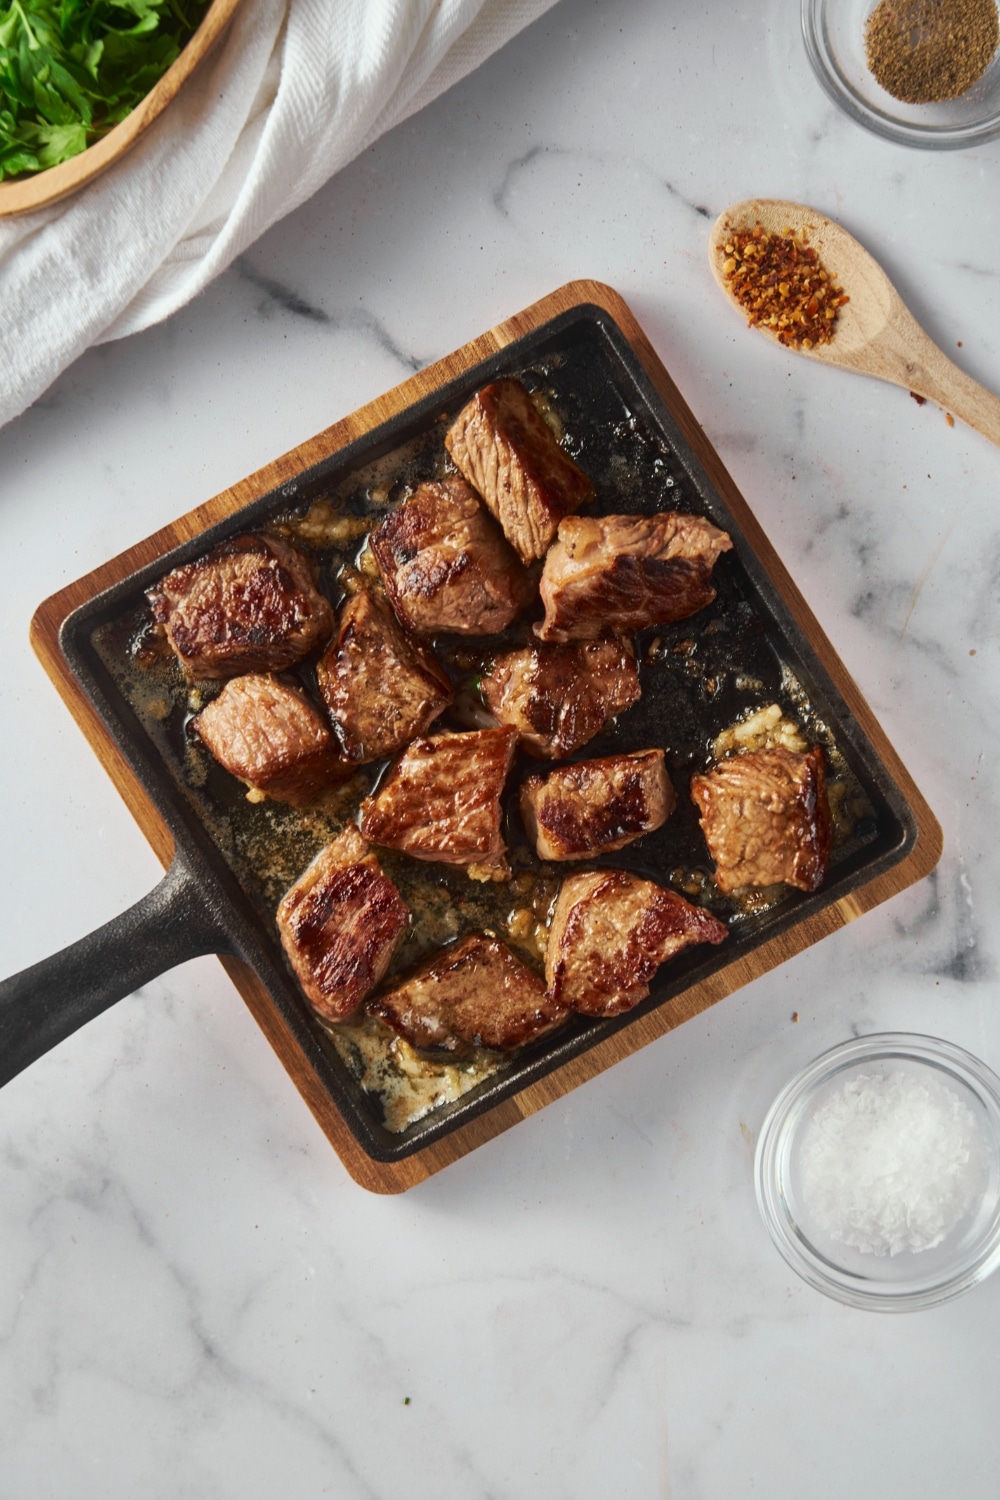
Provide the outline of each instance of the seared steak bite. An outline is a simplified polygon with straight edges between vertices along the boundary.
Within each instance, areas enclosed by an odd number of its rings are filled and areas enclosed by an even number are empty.
[[[592,483],[554,438],[523,385],[514,379],[501,379],[478,392],[463,408],[444,437],[445,445],[458,469],[482,497],[524,563],[543,557],[562,518],[595,498]]]
[[[826,791],[823,749],[817,745],[803,755],[779,746],[746,752],[725,758],[705,774],[691,777],[691,797],[698,809],[709,852],[716,864],[715,881],[720,891],[727,893],[745,887],[786,883],[808,892],[818,889],[826,876],[831,844],[830,814]]]
[[[305,692],[270,675],[249,674],[230,680],[219,695],[190,722],[193,732],[222,766],[258,794],[296,806],[305,806],[328,786],[343,780],[352,772],[338,756],[328,726]]]
[[[244,534],[221,544],[204,557],[175,569],[146,592],[156,621],[165,627],[166,636],[190,681],[227,678],[250,672],[282,671],[302,659],[329,637],[334,619],[330,603],[317,591],[307,559],[290,545],[273,537]]]
[[[500,799],[515,750],[516,733],[508,727],[462,733],[449,732],[414,740],[392,768],[377,792],[361,803],[361,829],[367,839],[418,858],[460,865],[503,865],[505,852],[500,825]]]
[[[371,536],[370,544],[394,610],[405,627],[419,633],[451,632],[472,635],[494,634],[504,630],[535,596],[535,585],[472,489],[461,477],[455,476],[422,484],[399,506],[388,514]]]
[[[541,860],[574,860],[619,849],[663,825],[676,805],[676,794],[666,772],[663,750],[654,749],[575,763],[526,778],[520,791],[520,806],[527,832]]]
[[[451,679],[431,651],[406,636],[387,603],[366,586],[360,586],[341,608],[335,637],[317,665],[317,680],[346,760],[363,763],[393,754],[417,734],[423,733],[454,697]]]
[[[521,1046],[561,1022],[568,1012],[548,997],[543,982],[500,941],[477,933],[436,953],[396,987],[371,999],[366,1008],[386,1021],[416,1048],[454,1051],[476,1046],[505,1052]]]
[[[531,755],[545,759],[565,758],[599,733],[610,719],[634,704],[641,695],[634,650],[629,642],[616,638],[564,644],[534,644],[496,657],[488,674],[480,680],[480,693],[496,719],[517,729],[522,747]]]
[[[546,976],[552,1000],[588,1015],[610,1016],[629,1011],[648,995],[651,980],[660,965],[691,944],[723,942],[728,930],[714,916],[653,882],[617,869],[574,874],[564,881],[556,903],[546,953]]]
[[[710,575],[719,554],[732,548],[728,535],[700,517],[670,511],[652,516],[617,515],[593,518],[570,517],[559,525],[558,539],[546,558],[539,589],[546,612],[544,621],[534,629],[542,640],[591,639],[609,630],[625,633],[682,619],[696,612],[716,598]]]
[[[392,956],[409,924],[409,912],[394,884],[383,875],[377,859],[352,825],[337,840],[325,847],[284,896],[277,910],[277,923],[284,950],[302,988],[320,1016],[329,1021],[340,1021],[350,1015],[383,978]]]

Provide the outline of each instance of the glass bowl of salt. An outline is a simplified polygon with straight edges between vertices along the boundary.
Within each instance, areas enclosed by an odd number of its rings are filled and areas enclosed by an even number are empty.
[[[809,1285],[850,1306],[885,1311],[917,1310],[945,1302],[985,1279],[1000,1263],[1000,1079],[978,1059],[951,1043],[928,1036],[885,1033],[850,1040],[821,1055],[783,1089],[772,1105],[761,1128],[755,1158],[757,1200],[767,1228],[783,1257]]]

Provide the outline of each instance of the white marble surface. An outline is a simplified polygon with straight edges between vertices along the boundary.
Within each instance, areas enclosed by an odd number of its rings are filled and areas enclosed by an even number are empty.
[[[837,216],[879,256],[919,318],[971,374],[1000,388],[1000,146],[935,157],[869,138],[834,112],[808,72],[790,3],[706,9],[680,0],[565,0],[473,77],[373,148],[168,325],[85,356],[32,411],[0,433],[2,800],[0,969],[15,971],[108,918],[155,884],[157,862],[27,647],[28,620],[43,597],[566,279],[588,274],[613,284],[629,301],[944,825],[945,855],[934,876],[402,1198],[371,1197],[347,1177],[215,960],[196,961],[146,987],[20,1076],[0,1095],[0,1500],[269,1500],[273,1497],[689,1500],[996,1497],[1000,1276],[938,1311],[889,1319],[846,1310],[800,1284],[773,1250],[755,1211],[750,1169],[754,1136],[772,1094],[801,1063],[855,1031],[908,1029],[947,1036],[1000,1068],[997,956],[1000,452],[907,394],[784,355],[744,329],[715,291],[704,254],[708,223],[727,202],[754,195],[798,198]]]

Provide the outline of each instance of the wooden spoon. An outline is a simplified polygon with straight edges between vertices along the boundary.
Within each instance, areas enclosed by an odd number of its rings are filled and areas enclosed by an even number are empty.
[[[758,225],[775,234],[790,229],[805,236],[834,280],[839,282],[850,300],[840,309],[832,342],[796,352],[809,358],[884,379],[936,403],[1000,446],[1000,399],[959,369],[919,326],[878,264],[864,248],[837,223],[807,206],[779,200],[748,200],[730,206],[717,220],[710,234],[709,253],[712,271],[729,300],[746,317],[723,274],[725,240],[733,230]],[[772,331],[758,324],[758,330],[779,341]]]

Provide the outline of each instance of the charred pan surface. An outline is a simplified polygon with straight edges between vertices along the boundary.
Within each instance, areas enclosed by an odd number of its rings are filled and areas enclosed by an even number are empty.
[[[220,545],[204,557],[174,570],[146,593],[156,622],[165,627],[166,636],[190,681],[227,678],[249,673],[282,671],[301,660],[330,636],[334,619],[330,603],[317,591],[307,558],[286,543],[270,537],[244,534]]]
[[[393,954],[409,925],[410,913],[393,883],[384,876],[378,862],[354,827],[349,827],[336,841],[324,848],[282,899],[277,912],[277,924],[285,953],[308,999],[321,1017],[334,1023],[350,1015],[383,978]]]
[[[460,733],[448,732],[415,740],[391,769],[378,792],[361,803],[361,828],[365,838],[423,860],[434,860],[457,865],[503,865],[505,851],[501,831],[500,799],[514,753],[517,735],[509,727]]]
[[[366,586],[360,586],[341,608],[336,636],[317,665],[317,679],[345,759],[359,764],[392,755],[415,736],[424,733],[453,698],[453,687],[448,675],[431,651],[408,637],[399,626],[388,604]]]
[[[666,772],[663,750],[655,749],[579,762],[527,778],[521,786],[520,804],[525,827],[540,859],[555,861],[573,860],[618,850],[664,824],[676,805],[676,793]]]
[[[712,915],[657,884],[623,871],[605,870],[572,875],[562,884],[555,908],[546,957],[546,975],[551,998],[589,1016],[613,1016],[632,1009],[649,994],[649,986],[659,966],[691,944],[723,942],[728,929]]]
[[[403,626],[418,633],[448,632],[469,635],[487,635],[502,632],[535,596],[535,587],[520,561],[469,485],[462,478],[454,477],[423,483],[372,532],[370,544],[392,605]]]
[[[782,882],[808,892],[818,889],[826,877],[831,845],[831,821],[826,789],[824,754],[818,745],[801,755],[780,746],[747,752],[723,759],[710,772],[692,777],[691,792],[711,856],[716,864],[715,881],[720,891],[727,893],[749,886],[768,886]]]
[[[345,779],[352,772],[338,756],[331,734],[319,711],[303,691],[267,674],[248,674],[228,681],[219,696],[191,721],[192,732],[227,771],[267,797],[298,807],[306,805],[327,787]]]
[[[635,703],[642,696],[634,651],[630,643],[614,637],[600,640],[562,644],[535,644],[495,657],[490,672],[480,680],[480,693],[497,720],[516,729],[523,749],[536,758],[560,759],[581,748],[605,727],[609,720]]]
[[[480,390],[460,412],[443,440],[458,469],[484,500],[523,562],[529,563],[545,555],[561,519],[595,498],[594,486],[555,439],[520,381],[504,378]]]
[[[394,989],[371,1000],[367,1007],[419,1049],[461,1051],[475,1046],[509,1053],[563,1022],[568,1012],[547,995],[543,982],[500,941],[477,933],[439,952]]]
[[[570,517],[559,525],[558,540],[547,555],[539,587],[546,618],[534,628],[541,639],[559,641],[594,638],[609,630],[627,633],[689,617],[716,598],[710,575],[720,553],[732,549],[729,536],[702,517],[666,511],[653,516],[614,515],[597,518]]]

